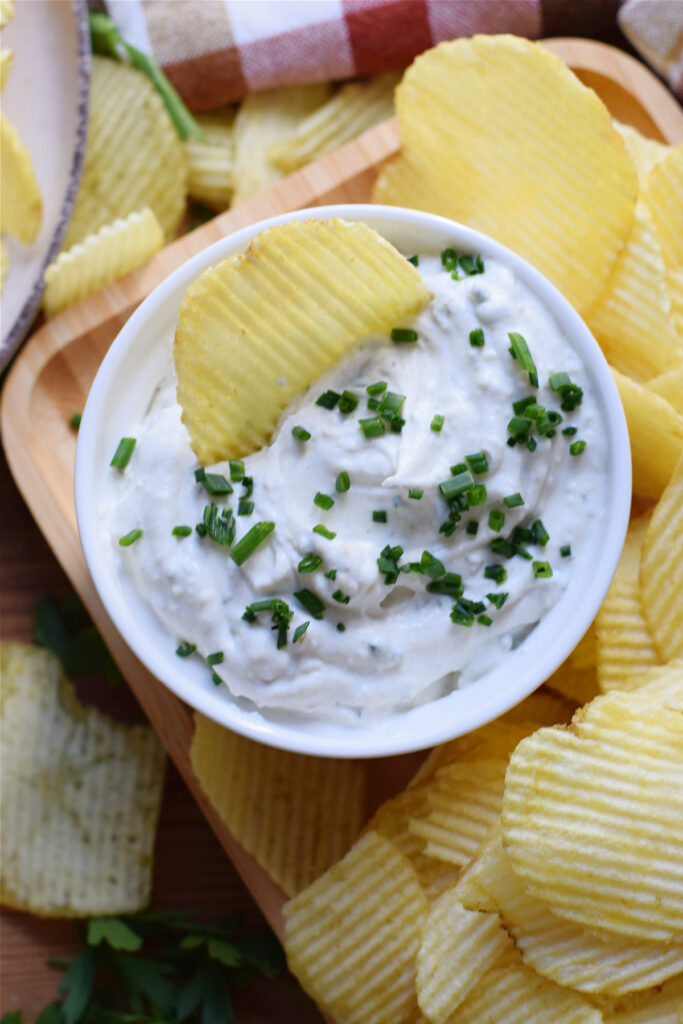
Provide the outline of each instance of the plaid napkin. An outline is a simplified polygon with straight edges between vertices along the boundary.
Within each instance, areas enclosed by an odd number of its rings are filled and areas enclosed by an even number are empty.
[[[106,0],[107,11],[126,40],[145,52],[153,53],[191,110],[201,111],[243,98],[249,92],[286,85],[341,79],[405,68],[417,54],[443,40],[480,33],[511,33],[532,38],[557,35],[578,35],[606,39],[616,28],[616,16],[620,0]],[[682,0],[662,0],[675,5]]]

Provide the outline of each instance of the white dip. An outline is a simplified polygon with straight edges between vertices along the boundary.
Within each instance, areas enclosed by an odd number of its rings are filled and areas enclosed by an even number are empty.
[[[273,522],[276,528],[239,568],[226,547],[194,531],[210,501],[236,512],[244,487],[233,482],[234,494],[212,498],[193,475],[198,463],[190,448],[171,376],[159,389],[144,422],[130,431],[138,443],[124,472],[113,470],[120,499],[106,512],[111,543],[138,590],[168,630],[169,645],[196,644],[193,659],[223,652],[207,670],[226,682],[233,696],[247,698],[256,705],[351,721],[414,706],[472,682],[503,660],[560,597],[605,505],[605,428],[584,366],[541,303],[503,266],[488,258],[484,273],[453,280],[437,256],[420,256],[419,268],[434,299],[410,325],[418,332],[418,343],[396,343],[386,338],[366,342],[285,413],[270,446],[244,459],[245,473],[253,479],[253,514],[236,516],[236,542],[257,522]],[[548,386],[549,375],[564,370],[584,391],[582,405],[564,416],[552,440],[531,429],[537,448],[507,444],[513,401],[532,395],[545,409],[560,410],[562,397]],[[461,606],[455,618],[471,616],[469,626],[451,620],[455,597],[426,590],[431,576],[413,570],[388,583],[376,560],[386,545],[403,547],[398,564],[419,563],[425,551],[461,577],[466,601],[484,603],[483,611]],[[472,478],[486,489],[485,503],[462,511],[460,523],[450,537],[438,531],[450,514],[438,484],[453,479],[450,467],[484,451],[490,469]],[[404,398],[401,430],[366,439],[358,421],[378,414],[368,407],[367,387],[381,381]],[[528,539],[523,545],[531,557],[494,553],[489,545],[540,519],[550,536],[545,546]],[[293,614],[280,649],[269,611],[261,611],[251,623],[242,618],[248,604],[270,598],[283,599]],[[538,369],[539,389],[510,354],[509,331],[522,334]],[[359,405],[349,414],[315,404],[327,389],[353,392]],[[324,603],[323,619],[316,619],[293,595],[307,587]],[[298,564],[309,553],[324,560],[314,572],[298,572]],[[502,566],[508,577],[500,582],[483,575],[488,565]],[[339,494],[334,483],[342,470],[349,474],[350,489]],[[550,563],[552,578],[536,577],[533,562]],[[143,535],[126,548],[117,540],[133,528]],[[327,511],[313,502],[318,491],[335,499]],[[491,511],[506,517],[499,533],[488,524]],[[302,426],[312,435],[306,443],[292,436],[293,426]],[[483,329],[484,347],[470,343],[470,331]],[[568,448],[579,439],[587,442],[584,452],[573,457]],[[188,537],[171,535],[177,524],[194,528]],[[520,494],[524,504],[508,508],[503,498]],[[436,413],[445,419],[439,433],[429,427]],[[486,595],[508,594],[500,610]],[[336,535],[331,540],[312,530],[318,523]],[[308,620],[307,632],[294,644],[294,630]],[[228,462],[210,469],[230,479]],[[372,521],[374,510],[386,513],[386,523]],[[573,437],[561,434],[565,427],[579,428]],[[421,499],[408,496],[411,488],[424,491]]]

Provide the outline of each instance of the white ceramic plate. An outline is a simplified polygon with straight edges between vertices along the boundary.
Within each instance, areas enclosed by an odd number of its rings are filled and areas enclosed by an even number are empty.
[[[14,55],[13,68],[2,95],[2,112],[13,122],[29,151],[41,190],[43,203],[43,221],[36,243],[26,246],[9,237],[3,237],[10,255],[10,267],[0,297],[1,312],[0,369],[4,367],[27,333],[38,309],[42,295],[44,270],[58,252],[68,224],[80,178],[87,133],[90,50],[86,0],[18,0],[14,17],[2,31],[0,42],[3,49],[11,49]]]
[[[356,204],[299,211],[250,226],[210,246],[176,271],[145,300],[114,341],[94,381],[80,425],[76,461],[75,492],[78,526],[86,560],[102,601],[123,638],[152,672],[180,698],[215,721],[269,745],[316,755],[363,757],[388,755],[424,748],[465,733],[499,716],[534,690],[566,658],[592,622],[612,578],[624,540],[630,510],[631,476],[629,440],[621,404],[604,356],[582,320],[553,286],[521,258],[479,233],[439,217],[410,210]],[[519,647],[497,667],[472,685],[416,708],[352,727],[286,713],[272,714],[246,708],[231,697],[226,687],[215,688],[202,662],[175,657],[177,638],[170,636],[138,594],[103,532],[100,510],[114,498],[110,458],[118,442],[144,414],[157,385],[171,365],[171,347],[179,307],[186,290],[205,268],[247,247],[253,236],[268,226],[313,217],[337,216],[367,222],[405,253],[442,250],[449,246],[497,259],[508,266],[548,308],[581,357],[600,405],[608,439],[607,502],[603,517],[580,556],[575,559],[573,576],[561,599]]]

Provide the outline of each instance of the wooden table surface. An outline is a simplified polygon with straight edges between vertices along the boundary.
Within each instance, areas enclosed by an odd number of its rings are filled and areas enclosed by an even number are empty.
[[[190,908],[207,920],[217,920],[235,910],[242,911],[247,929],[265,927],[262,916],[175,769],[169,765],[156,844],[152,905],[158,908]],[[33,520],[13,482],[4,455],[0,453],[0,639],[31,641],[33,610],[38,600],[49,593],[57,597],[70,593],[69,583]],[[56,998],[61,973],[47,964],[49,957],[72,956],[79,948],[73,925],[67,921],[40,919],[24,913],[4,911],[0,915],[0,1015],[22,1008],[24,1012],[23,1024],[33,1024],[39,1011]],[[282,978],[282,985],[263,981],[235,994],[236,1024],[295,1021],[299,1024],[318,1024],[323,1018],[286,992],[285,985],[295,986],[292,978]],[[125,683],[115,690],[108,690],[104,681],[94,680],[78,687],[81,699],[102,707],[123,720],[139,720],[142,716]]]

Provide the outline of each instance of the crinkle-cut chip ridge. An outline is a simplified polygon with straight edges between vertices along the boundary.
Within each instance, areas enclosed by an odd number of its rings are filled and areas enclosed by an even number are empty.
[[[247,251],[206,270],[188,290],[179,314],[174,351],[179,399],[194,451],[203,465],[252,452],[268,441],[280,415],[290,402],[362,338],[389,333],[391,328],[419,311],[431,297],[415,267],[388,242],[365,224],[337,219],[288,222],[265,230],[252,241]]]
[[[43,296],[43,305],[48,319],[69,306],[146,263],[164,244],[163,230],[151,209],[146,208],[104,226],[67,251],[63,251],[46,270],[44,277],[46,287]]]
[[[16,238],[24,244],[29,245],[36,241],[42,221],[43,209],[41,193],[28,149],[21,139],[15,126],[0,112],[0,150],[2,157],[0,164],[0,219],[2,226],[2,231]]]
[[[602,1014],[581,995],[546,980],[524,965],[492,969],[485,974],[452,1016],[448,1024],[528,1024],[602,1024]]]
[[[679,143],[664,160],[659,163],[649,174],[642,188],[642,196],[653,217],[661,244],[665,262],[671,268],[682,267],[683,258],[683,143]]]
[[[679,337],[674,321],[666,268],[658,235],[649,209],[642,199],[636,205],[633,225],[627,241],[619,256],[607,285],[586,317],[586,321],[599,343],[608,361],[621,372],[638,381],[644,381],[679,366],[683,360],[683,338]]]
[[[227,209],[233,194],[234,186],[234,112],[231,107],[224,110],[202,115],[198,115],[197,119],[206,139],[205,143],[194,137],[188,137],[184,144],[188,168],[188,192],[191,197],[200,201],[218,211]]]
[[[411,781],[410,786],[417,785],[432,778],[441,767],[454,762],[469,762],[502,758],[508,758],[518,743],[536,729],[538,723],[531,721],[508,721],[503,718],[488,723],[480,728],[434,748],[426,758]]]
[[[677,658],[663,665],[652,668],[642,674],[638,691],[643,698],[654,705],[678,712],[683,712],[683,658]]]
[[[150,727],[122,725],[93,708],[80,706],[73,687],[62,675],[59,660],[47,650],[20,643],[4,643],[0,649],[0,672],[2,679],[0,722],[2,752],[1,849],[0,898],[3,904],[44,916],[79,917],[135,912],[148,904],[151,888],[154,843],[164,775],[165,754]]]
[[[481,864],[472,868],[472,879],[467,883],[464,875],[456,893],[469,902],[481,903],[482,898],[472,884],[474,880],[495,907],[526,964],[545,977],[559,984],[587,994],[600,993],[619,995],[649,988],[677,975],[683,968],[683,946],[630,939],[626,937],[594,932],[554,914],[547,905],[529,894],[523,882],[514,871],[503,848],[501,830],[496,828],[480,854]]]
[[[415,957],[419,946],[420,930],[427,913],[427,903],[410,863],[390,841],[371,831],[366,833],[343,859],[284,907],[286,925],[285,948],[289,967],[305,989],[324,1011],[345,1024],[411,1024],[418,1015],[415,988]]]
[[[593,91],[584,87],[560,60],[540,46],[517,37],[480,35],[441,44],[418,57],[403,77],[395,96],[403,146],[401,154],[380,173],[373,195],[374,201],[415,207],[447,216],[483,231],[519,253],[546,275],[581,313],[588,311],[604,287],[630,230],[637,191],[637,174],[622,139],[614,128],[609,113]]]
[[[313,758],[269,747],[227,730],[197,713],[190,757],[195,774],[218,814],[232,834],[290,897],[294,895],[317,878],[348,851],[361,829],[365,813],[366,773],[363,762],[341,759]]]
[[[670,480],[679,457],[683,451],[683,418],[665,399],[654,393],[645,385],[639,383],[611,368],[624,409],[630,436],[634,493],[646,498],[659,499]]]
[[[603,1007],[603,1019],[606,1024],[679,1024],[683,1019],[683,975],[674,978],[649,992],[641,993],[613,1001],[612,1007]]]
[[[422,929],[416,964],[416,984],[419,1007],[431,1024],[448,1024],[453,1013],[482,976],[503,956],[511,945],[511,940],[503,929],[497,916],[465,910],[452,889],[442,894],[432,906]]]
[[[149,206],[163,229],[166,240],[173,237],[185,211],[187,179],[186,159],[183,144],[170,117],[152,83],[138,70],[108,58],[93,56],[92,67],[88,138],[81,181],[62,249],[67,250],[106,224]]]
[[[666,400],[683,417],[683,361],[680,366],[648,381],[647,387]],[[680,278],[683,291],[683,273]],[[683,337],[683,325],[680,331]]]
[[[683,451],[670,480],[655,509],[644,541],[641,559],[641,584],[645,617],[663,660],[683,657]]]
[[[653,707],[637,693],[615,692],[597,698],[576,713],[571,728],[544,728],[521,742],[511,758],[506,778],[502,820],[505,846],[513,867],[532,895],[546,902],[557,915],[593,928],[656,942],[683,942],[683,716],[669,710]]]
[[[642,672],[661,663],[646,621],[642,603],[640,583],[640,567],[641,551],[649,520],[649,514],[631,522],[617,569],[596,619],[597,651],[597,676],[600,689],[604,692],[614,689],[637,689]]]
[[[671,152],[671,146],[643,135],[640,131],[630,125],[614,120],[614,126],[623,139],[636,168],[640,185],[644,182],[651,170]]]

